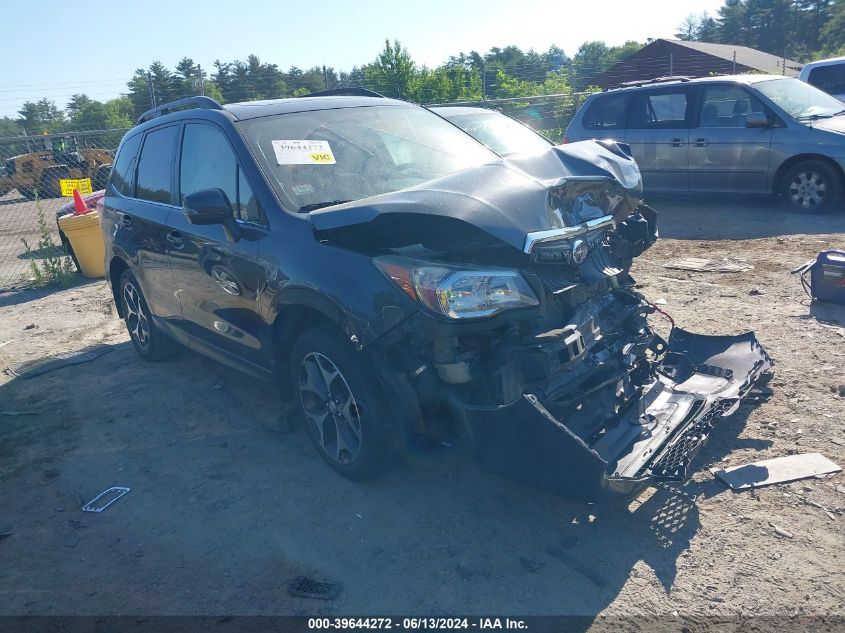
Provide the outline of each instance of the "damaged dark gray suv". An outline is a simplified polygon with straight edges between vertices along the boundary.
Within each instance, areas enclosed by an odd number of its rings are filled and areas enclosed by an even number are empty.
[[[323,458],[345,477],[361,478],[378,473],[405,444],[458,436],[468,439],[484,466],[519,481],[579,499],[634,492],[651,479],[682,479],[693,456],[717,422],[771,375],[772,363],[754,336],[699,336],[675,328],[666,341],[649,326],[648,317],[657,309],[633,288],[630,263],[657,239],[656,212],[641,203],[640,171],[624,147],[610,141],[574,143],[511,159],[502,159],[436,114],[407,103],[369,95],[324,96],[224,105],[203,97],[172,103],[147,112],[121,142],[104,199],[103,227],[107,242],[106,267],[117,306],[140,356],[151,361],[167,357],[175,341],[257,377],[276,381],[284,399],[301,410],[307,432]]]

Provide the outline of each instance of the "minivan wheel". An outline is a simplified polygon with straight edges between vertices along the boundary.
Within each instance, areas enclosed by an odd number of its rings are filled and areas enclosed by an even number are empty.
[[[818,160],[809,160],[798,163],[787,170],[783,177],[781,194],[786,207],[794,212],[812,214],[825,213],[832,210],[840,198],[841,190],[841,178],[830,165]]]
[[[120,279],[120,295],[125,322],[132,342],[138,354],[147,361],[157,361],[170,357],[174,353],[176,344],[163,333],[151,319],[151,314],[141,291],[138,281],[130,271],[126,269]]]
[[[384,470],[389,463],[390,439],[388,410],[374,371],[367,357],[353,349],[352,345],[332,326],[324,325],[306,331],[295,343],[291,357],[291,374],[293,390],[299,399],[307,434],[324,460],[335,470],[349,479],[358,480],[369,478]]]

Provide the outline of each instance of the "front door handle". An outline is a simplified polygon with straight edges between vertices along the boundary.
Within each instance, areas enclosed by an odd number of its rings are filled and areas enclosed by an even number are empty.
[[[166,238],[169,243],[176,249],[180,249],[184,248],[185,243],[184,238],[180,232],[173,231],[168,233]]]
[[[695,147],[705,147],[709,145],[709,140],[705,138],[697,138],[694,143]]]
[[[679,138],[674,138],[676,139],[672,139],[671,143],[670,143],[672,147],[681,147],[685,144],[684,143],[683,139]]]

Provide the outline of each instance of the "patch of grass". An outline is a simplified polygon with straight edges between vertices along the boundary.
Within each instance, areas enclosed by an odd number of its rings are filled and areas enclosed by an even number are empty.
[[[38,229],[39,236],[36,246],[31,246],[25,238],[21,238],[28,259],[34,285],[40,287],[58,286],[67,287],[72,284],[74,277],[74,266],[71,258],[67,256],[63,247],[54,243],[45,215],[43,207],[40,200],[36,200],[36,222]]]

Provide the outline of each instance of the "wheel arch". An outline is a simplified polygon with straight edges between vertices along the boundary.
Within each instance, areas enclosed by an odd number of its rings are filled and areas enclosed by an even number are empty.
[[[292,396],[288,358],[297,339],[308,330],[326,324],[333,326],[344,336],[348,336],[344,323],[343,312],[324,297],[298,292],[295,300],[289,300],[279,305],[272,324],[273,330],[273,354],[275,361],[277,379],[285,400],[289,400]]]
[[[126,260],[119,256],[115,255],[110,260],[108,268],[108,277],[118,316],[122,318],[124,317],[123,309],[119,294],[120,292],[120,278],[125,270],[130,268],[129,264]]]
[[[835,161],[826,155],[813,153],[801,153],[790,157],[782,162],[778,167],[772,180],[771,188],[771,192],[776,195],[781,194],[782,182],[785,173],[795,165],[802,162],[811,160],[820,161],[833,168],[833,169],[840,179],[840,184],[845,184],[845,173],[840,165]]]

